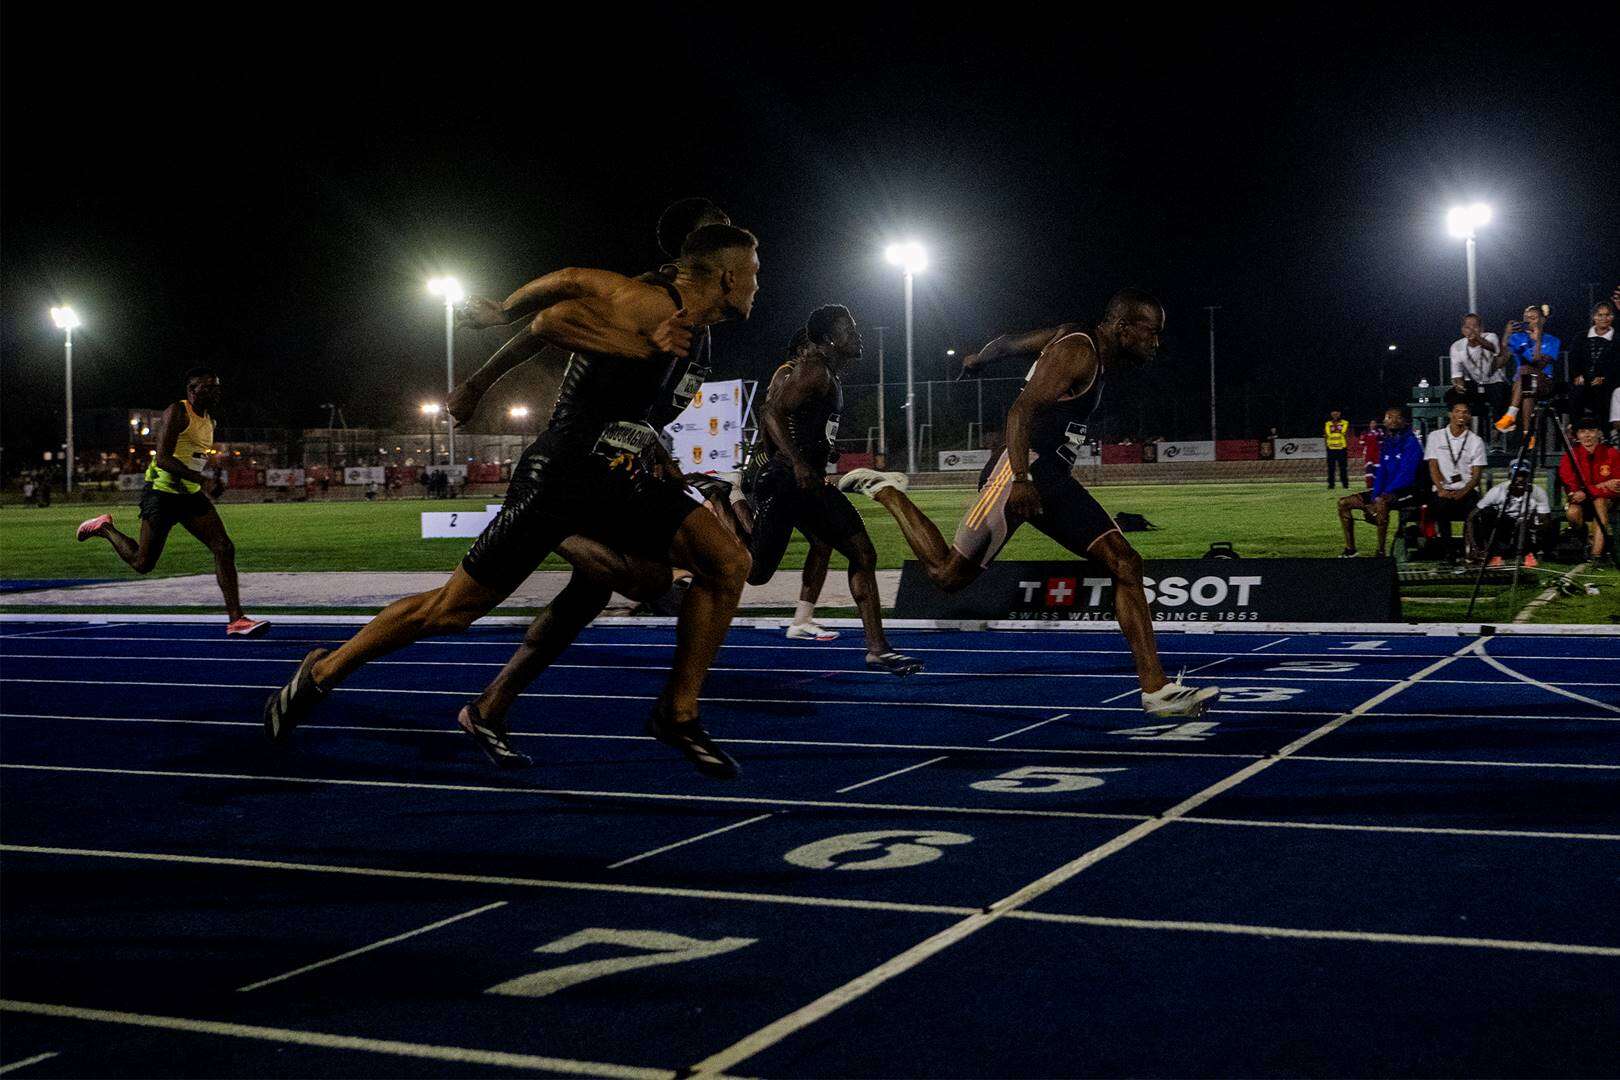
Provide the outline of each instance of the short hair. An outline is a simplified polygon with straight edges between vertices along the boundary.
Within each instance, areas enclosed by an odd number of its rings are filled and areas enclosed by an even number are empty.
[[[789,358],[797,353],[807,345],[810,337],[807,327],[801,326],[794,331],[788,343],[787,352]]]
[[[1466,320],[1471,318],[1482,322],[1481,316],[1476,312],[1468,312],[1463,315],[1461,319]]]
[[[701,226],[685,237],[680,250],[679,264],[685,268],[715,273],[721,272],[724,268],[721,253],[734,249],[754,250],[758,244],[757,238],[749,231],[727,224],[716,223]]]
[[[678,200],[668,206],[659,217],[656,228],[657,241],[660,249],[666,257],[674,258],[679,255],[686,237],[702,225],[716,222],[729,223],[729,217],[711,200],[705,197],[691,197]]]
[[[1407,419],[1407,411],[1405,406],[1400,404],[1390,404],[1384,410],[1383,415],[1386,416],[1393,412],[1399,415],[1404,419]]]
[[[1601,423],[1595,415],[1588,414],[1583,416],[1575,423],[1575,431],[1589,430],[1588,429],[1601,431],[1602,427]]]
[[[1122,319],[1131,314],[1139,307],[1150,307],[1158,311],[1161,315],[1165,313],[1164,305],[1152,295],[1138,288],[1126,288],[1117,292],[1109,299],[1104,312],[1104,321],[1113,321]]]
[[[209,377],[218,378],[217,372],[212,367],[206,366],[197,366],[186,370],[184,377],[185,384],[189,386],[191,382],[197,379]]]
[[[1589,317],[1594,317],[1600,309],[1606,309],[1610,311],[1611,315],[1615,313],[1615,306],[1610,300],[1600,300],[1591,307]]]
[[[853,316],[845,306],[837,304],[828,304],[820,307],[811,313],[806,324],[809,340],[817,342],[824,342],[828,340],[835,325],[842,319],[847,319],[853,323]]]

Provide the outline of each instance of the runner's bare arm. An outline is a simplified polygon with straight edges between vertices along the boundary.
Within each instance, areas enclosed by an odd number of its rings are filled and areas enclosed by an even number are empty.
[[[1048,345],[1040,354],[1028,382],[1009,411],[1006,424],[1006,441],[1008,461],[1013,477],[1026,474],[1029,464],[1029,438],[1032,419],[1039,410],[1056,402],[1076,385],[1085,386],[1094,378],[1098,361],[1095,351],[1087,339],[1078,335],[1071,335]]]
[[[988,364],[1011,357],[1035,356],[1062,333],[1066,326],[1059,326],[1018,333],[1009,333],[998,336],[978,351],[963,358],[963,366],[966,371],[977,372]]]
[[[174,476],[199,484],[207,482],[203,474],[181,462],[174,454],[179,435],[186,426],[185,409],[182,403],[176,401],[166,409],[162,416],[155,461],[158,467]]]
[[[545,343],[575,351],[596,352],[636,359],[649,359],[665,353],[686,356],[691,344],[691,323],[684,312],[676,311],[668,293],[653,285],[628,279],[607,298],[592,297],[565,301],[542,310],[531,325],[536,335]]]
[[[815,467],[805,460],[791,436],[788,419],[792,413],[820,395],[828,392],[830,381],[826,368],[811,358],[801,358],[791,369],[779,372],[779,377],[773,377],[761,415],[761,422],[772,445],[784,453],[792,464],[797,478],[805,485],[822,479]]]
[[[561,301],[591,297],[604,298],[611,295],[629,279],[614,272],[596,269],[571,267],[554,271],[528,282],[499,303],[482,297],[469,297],[458,309],[458,323],[478,329],[507,325]]]

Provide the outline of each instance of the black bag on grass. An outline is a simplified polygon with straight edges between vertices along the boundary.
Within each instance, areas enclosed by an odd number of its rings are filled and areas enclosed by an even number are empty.
[[[1141,515],[1129,513],[1114,514],[1114,519],[1121,532],[1127,533],[1153,530],[1157,530],[1158,526],[1154,525]]]

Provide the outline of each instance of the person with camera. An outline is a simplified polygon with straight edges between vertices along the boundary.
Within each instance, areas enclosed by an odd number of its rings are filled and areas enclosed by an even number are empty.
[[[1507,362],[1512,368],[1511,404],[1508,410],[1495,424],[1499,431],[1507,432],[1515,429],[1524,398],[1528,396],[1546,401],[1551,393],[1555,364],[1561,349],[1561,340],[1544,329],[1551,310],[1547,304],[1533,304],[1524,308],[1523,321],[1508,323],[1502,339]]]
[[[1460,330],[1462,336],[1450,345],[1451,390],[1446,396],[1448,401],[1466,400],[1472,411],[1481,412],[1488,417],[1498,415],[1506,406],[1509,390],[1502,357],[1501,339],[1494,333],[1483,332],[1481,317],[1475,313],[1468,313],[1463,317]]]
[[[1574,525],[1586,525],[1589,533],[1591,558],[1601,557],[1605,551],[1610,519],[1610,509],[1620,492],[1620,451],[1603,443],[1600,422],[1595,416],[1585,416],[1576,424],[1577,444],[1569,448],[1560,460],[1559,477],[1569,494],[1566,512],[1569,522]]]
[[[1469,550],[1475,559],[1488,559],[1491,568],[1504,565],[1503,552],[1513,554],[1516,550],[1520,525],[1528,514],[1530,518],[1524,554],[1524,566],[1537,567],[1536,550],[1551,521],[1551,508],[1546,492],[1531,482],[1531,470],[1525,462],[1514,468],[1511,479],[1495,485],[1480,499],[1465,528]]]
[[[1426,504],[1431,519],[1449,527],[1449,522],[1466,520],[1480,497],[1478,485],[1486,463],[1486,450],[1483,439],[1471,430],[1472,412],[1467,402],[1459,401],[1450,407],[1448,425],[1429,433],[1425,445],[1425,457],[1434,492]]]

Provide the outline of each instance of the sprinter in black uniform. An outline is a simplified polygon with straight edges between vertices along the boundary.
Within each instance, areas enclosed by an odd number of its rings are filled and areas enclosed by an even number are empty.
[[[859,514],[843,493],[827,482],[826,468],[833,449],[843,404],[841,374],[862,352],[861,338],[851,313],[839,304],[819,308],[806,320],[806,346],[778,369],[771,381],[761,413],[761,429],[769,456],[754,486],[750,585],[767,583],[780,565],[794,528],[844,555],[848,561],[850,589],[861,615],[867,641],[866,667],[903,676],[922,670],[921,662],[892,650],[885,637],[875,574],[876,553]]]
[[[1146,293],[1128,288],[1112,297],[1102,320],[1090,332],[1074,324],[1027,334],[1002,336],[963,362],[972,371],[999,357],[1036,354],[1023,386],[1006,419],[1006,447],[981,474],[980,497],[959,526],[953,545],[947,547],[938,529],[905,495],[900,475],[859,469],[844,476],[840,487],[867,492],[895,516],[907,541],[935,586],[952,593],[970,583],[990,564],[1019,525],[1028,522],[1080,556],[1100,562],[1114,579],[1115,615],[1135,657],[1145,711],[1156,716],[1201,715],[1217,688],[1195,689],[1167,679],[1160,663],[1142,579],[1142,560],[1098,502],[1071,474],[1077,450],[1086,437],[1088,419],[1101,397],[1106,371],[1142,365],[1153,358],[1164,323],[1164,307]]]
[[[392,604],[336,651],[316,650],[307,656],[290,683],[266,702],[263,719],[271,739],[281,743],[329,690],[365,663],[427,635],[460,632],[510,594],[564,538],[578,533],[642,558],[671,561],[693,570],[694,578],[681,614],[670,681],[648,718],[649,733],[679,750],[708,776],[735,777],[738,766],[710,740],[698,721],[698,693],[734,613],[748,565],[747,553],[727,530],[677,485],[657,479],[650,462],[659,438],[646,419],[679,356],[690,355],[694,328],[749,314],[757,288],[757,241],[746,231],[716,224],[699,229],[686,239],[672,279],[653,282],[619,278],[605,298],[571,299],[546,304],[525,331],[543,342],[574,350],[549,427],[516,466],[507,501],[445,586]],[[604,275],[605,271],[576,271],[576,275]]]

